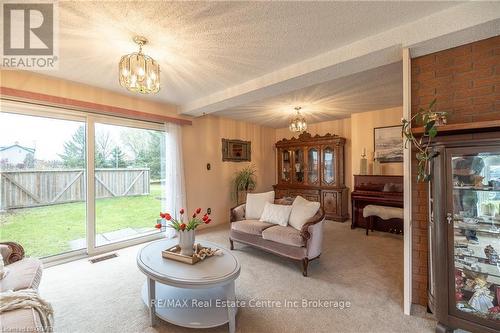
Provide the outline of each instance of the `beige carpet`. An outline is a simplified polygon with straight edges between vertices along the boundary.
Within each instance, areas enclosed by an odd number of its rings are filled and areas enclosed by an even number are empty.
[[[367,237],[362,229],[351,230],[348,223],[327,222],[325,227],[324,250],[320,260],[310,263],[309,277],[303,277],[299,269],[299,264],[237,243],[235,253],[241,261],[242,270],[236,284],[236,292],[239,299],[281,300],[322,299],[351,301],[351,307],[347,309],[327,309],[241,308],[237,316],[237,332],[432,332],[436,323],[419,307],[417,316],[405,316],[402,311],[403,289],[403,245],[402,236],[376,232]],[[153,329],[149,327],[147,310],[140,297],[140,290],[145,278],[136,267],[136,254],[141,245],[119,251],[119,257],[95,264],[82,260],[48,268],[44,272],[40,291],[43,297],[53,304],[55,311],[56,332],[195,332],[163,322]],[[210,228],[200,233],[196,237],[213,241],[228,247],[227,226]],[[227,332],[227,324],[218,328],[201,330],[203,332]]]

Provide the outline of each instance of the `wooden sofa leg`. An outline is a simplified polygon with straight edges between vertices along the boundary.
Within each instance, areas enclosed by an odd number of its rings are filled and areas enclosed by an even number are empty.
[[[232,239],[229,239],[230,245],[230,250],[234,250],[234,246],[233,241]]]
[[[309,262],[309,260],[307,257],[302,260],[303,276],[307,277],[307,270]]]

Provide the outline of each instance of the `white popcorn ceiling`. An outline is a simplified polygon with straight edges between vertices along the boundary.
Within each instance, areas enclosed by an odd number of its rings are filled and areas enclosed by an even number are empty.
[[[59,1],[60,33],[60,69],[45,74],[120,92],[127,93],[118,83],[118,62],[121,56],[138,50],[131,38],[137,34],[146,36],[150,41],[143,51],[158,61],[161,68],[161,90],[157,95],[137,96],[180,106],[273,71],[328,51],[456,5],[456,2],[211,2],[80,2]],[[358,110],[364,110],[363,104],[378,108],[401,102],[400,90],[395,95],[391,88],[400,84],[400,65],[382,67],[384,71],[369,72],[338,80],[247,106],[249,111],[238,113],[237,118],[266,123],[274,128],[286,124],[286,120],[271,115],[281,109],[275,105],[301,104],[312,119],[333,119]],[[234,117],[230,110],[214,113]],[[302,100],[316,107],[308,109]],[[345,87],[353,82],[361,85]],[[318,116],[311,114],[318,109]]]
[[[296,113],[295,106],[303,107],[300,111],[306,118],[307,122],[311,123],[350,117],[352,113],[386,109],[401,106],[403,101],[403,93],[402,62],[395,63],[341,78],[324,83],[315,85],[275,97],[229,109],[220,111],[215,114],[225,117],[252,122],[275,128],[286,127],[292,115]]]

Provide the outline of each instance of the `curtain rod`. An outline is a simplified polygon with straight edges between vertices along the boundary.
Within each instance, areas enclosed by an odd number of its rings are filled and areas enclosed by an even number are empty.
[[[82,111],[106,115],[117,116],[131,119],[161,123],[167,122],[182,125],[192,125],[192,121],[185,119],[159,115],[140,111],[107,105],[67,98],[51,95],[5,87],[0,87],[0,91],[1,99],[10,100],[21,102],[27,102],[33,104],[37,104],[46,106],[61,107],[78,111]]]

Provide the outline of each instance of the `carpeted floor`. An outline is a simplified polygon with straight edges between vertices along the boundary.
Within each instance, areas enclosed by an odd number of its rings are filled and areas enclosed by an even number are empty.
[[[237,316],[237,332],[430,332],[434,330],[435,321],[419,307],[416,316],[405,316],[402,309],[403,295],[403,245],[402,236],[376,232],[367,237],[362,229],[351,230],[348,223],[327,222],[325,226],[324,250],[319,261],[313,261],[310,265],[308,278],[303,277],[298,263],[237,243],[235,253],[240,260],[242,268],[240,276],[236,282],[236,293],[238,298],[248,301],[253,300],[342,300],[351,302],[350,308],[339,309],[329,308],[305,308],[301,309],[281,308],[241,308]],[[142,245],[118,251],[119,257],[94,264],[81,260],[45,269],[40,290],[43,297],[53,304],[55,311],[56,332],[93,332],[193,332],[196,330],[177,327],[161,321],[155,328],[149,327],[148,312],[140,297],[140,289],[146,277],[136,268],[136,254]],[[228,225],[209,229],[199,233],[197,237],[215,242],[227,247]],[[218,328],[201,330],[206,333],[227,332],[227,325]]]

